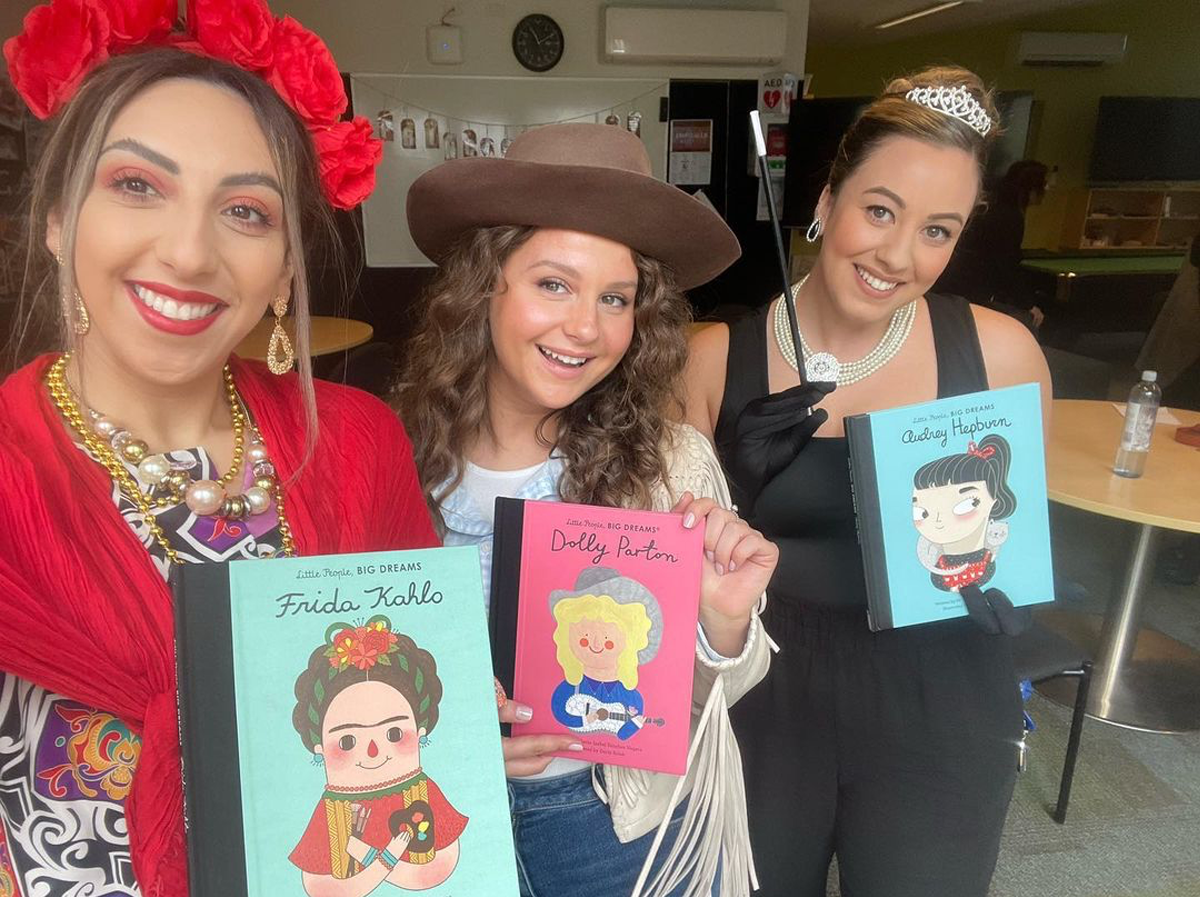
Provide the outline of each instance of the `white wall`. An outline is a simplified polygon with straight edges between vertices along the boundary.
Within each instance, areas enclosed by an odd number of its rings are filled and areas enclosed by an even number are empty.
[[[607,62],[603,56],[603,8],[610,5],[695,8],[703,6],[726,9],[774,9],[788,12],[787,54],[783,68],[802,74],[807,36],[809,0],[723,0],[704,4],[687,0],[499,0],[273,0],[272,7],[278,13],[288,13],[324,38],[343,71],[391,73],[453,73],[473,75],[520,75],[529,73],[516,62],[511,49],[511,31],[525,14],[540,12],[552,15],[564,31],[565,49],[562,61],[548,74],[574,77],[757,78],[765,67],[634,65]],[[464,64],[454,66],[432,66],[426,58],[426,26],[437,23],[451,5],[457,10],[448,21],[463,29]]]

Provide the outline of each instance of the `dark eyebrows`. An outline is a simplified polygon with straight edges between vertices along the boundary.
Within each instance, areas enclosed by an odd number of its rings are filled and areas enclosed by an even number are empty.
[[[969,486],[963,486],[958,490],[960,494],[964,494],[970,492],[979,492],[978,487],[967,485]]]
[[[890,199],[902,209],[906,208],[906,204],[901,197],[892,191],[881,186],[864,189],[864,193],[872,194],[870,193],[878,194]]]
[[[245,173],[224,177],[220,183],[219,187],[250,186],[264,186],[273,190],[282,197],[282,189],[275,178],[265,173]]]
[[[900,196],[885,187],[877,186],[865,190],[864,193],[872,193],[881,195],[891,200],[902,209],[906,209],[906,204]],[[930,215],[928,220],[954,220],[960,225],[964,225],[964,217],[958,213],[948,212]]]
[[[178,163],[132,138],[122,138],[107,146],[101,151],[101,155],[114,150],[125,150],[143,158],[173,175],[177,175],[181,172]]]
[[[399,715],[381,721],[374,724],[362,724],[348,723],[330,729],[330,734],[347,729],[356,728],[372,728],[384,725],[388,723],[402,721],[410,718],[403,715]]]
[[[102,150],[101,154],[116,150],[125,150],[143,158],[173,175],[179,175],[181,170],[177,162],[131,138],[123,138],[114,142]],[[261,172],[235,174],[228,176],[220,181],[220,187],[253,186],[266,186],[282,196],[282,190],[276,178]]]

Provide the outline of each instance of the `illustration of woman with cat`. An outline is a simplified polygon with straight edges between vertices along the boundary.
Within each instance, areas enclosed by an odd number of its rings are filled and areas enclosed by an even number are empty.
[[[1006,482],[1011,460],[1011,448],[1001,435],[990,434],[977,443],[969,442],[966,452],[952,454],[927,463],[915,472],[912,502],[913,523],[919,534],[917,556],[938,589],[957,592],[964,586],[982,586],[993,577],[998,553],[1008,536],[1008,524],[1004,520],[1016,510],[1018,500]]]

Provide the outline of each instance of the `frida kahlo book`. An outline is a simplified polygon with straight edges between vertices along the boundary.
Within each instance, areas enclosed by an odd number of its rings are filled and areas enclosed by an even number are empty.
[[[497,498],[490,618],[496,675],[514,699],[534,708],[531,722],[513,725],[512,734],[575,734],[585,748],[581,753],[562,754],[571,758],[680,774],[686,769],[703,545],[703,526],[685,530],[681,515],[560,503]]]
[[[869,622],[873,630],[903,627],[967,615],[959,590],[967,585],[1003,590],[1015,606],[1053,601],[1053,595],[1040,387],[1031,383],[848,417],[845,424],[868,599]]]
[[[464,894],[517,895],[516,873],[477,551],[471,547],[280,559],[177,567],[174,575],[180,724],[192,897],[300,897],[322,894],[387,895],[409,890],[444,897]]]

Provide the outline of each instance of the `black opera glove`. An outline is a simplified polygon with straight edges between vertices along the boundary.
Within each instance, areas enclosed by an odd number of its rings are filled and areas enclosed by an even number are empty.
[[[837,386],[831,382],[811,382],[751,401],[743,409],[736,422],[733,435],[719,445],[731,485],[734,499],[743,518],[750,517],[758,497],[769,482],[792,462],[828,417],[827,410],[813,408]]]
[[[987,633],[992,635],[1003,634],[1013,636],[1022,634],[1032,626],[1032,610],[1028,607],[1016,607],[1002,590],[995,588],[981,590],[977,584],[961,587],[959,593],[966,606],[970,619]]]

